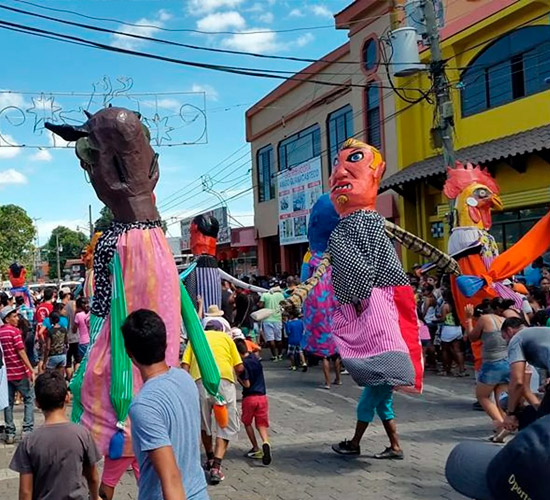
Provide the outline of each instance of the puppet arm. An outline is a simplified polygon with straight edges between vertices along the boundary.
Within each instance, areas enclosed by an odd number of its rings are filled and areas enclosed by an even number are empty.
[[[310,278],[306,281],[297,286],[291,296],[280,304],[281,308],[285,310],[289,310],[295,308],[300,308],[309,294],[318,283],[321,278],[326,272],[331,263],[331,259],[330,254],[325,253],[317,268]]]
[[[389,238],[398,242],[403,246],[408,249],[427,258],[432,261],[433,265],[441,269],[446,273],[457,275],[461,274],[459,266],[456,260],[419,237],[403,229],[397,225],[389,221],[385,220],[385,232]]]

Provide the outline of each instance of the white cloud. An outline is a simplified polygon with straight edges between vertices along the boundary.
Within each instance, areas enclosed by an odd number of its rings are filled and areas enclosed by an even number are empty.
[[[64,226],[76,231],[78,230],[77,227],[79,227],[81,232],[88,234],[88,230],[83,228],[88,228],[88,222],[84,219],[72,219],[50,220],[45,220],[41,219],[36,222],[40,242],[46,242],[49,238],[53,230],[54,229],[59,226]]]
[[[310,5],[311,12],[318,17],[333,18],[333,14],[326,6],[322,5],[312,5],[311,7]]]
[[[197,28],[202,31],[206,31],[211,32],[228,30],[229,28],[240,29],[245,27],[246,23],[245,19],[236,11],[231,11],[227,12],[213,13],[197,21]]]
[[[222,8],[234,8],[240,5],[245,0],[189,0],[187,6],[189,13],[196,15],[200,15],[206,13],[213,12]]]
[[[242,30],[241,33],[255,32],[244,36],[240,34],[235,34],[222,40],[222,46],[235,50],[250,52],[263,53],[274,52],[281,49],[281,45],[277,41],[277,34],[272,31],[256,32],[259,30],[257,29]]]
[[[12,106],[22,108],[26,106],[26,104],[23,95],[18,93],[13,92],[9,92],[2,88],[2,92],[0,94],[0,109],[4,109],[4,108]]]
[[[21,148],[16,146],[18,144],[13,137],[7,134],[0,134],[0,159],[6,159],[13,158],[21,152]]]
[[[43,161],[48,162],[52,160],[53,158],[52,154],[46,149],[39,149],[37,152],[30,156],[31,161]]]
[[[193,84],[191,90],[193,92],[205,92],[207,99],[211,100],[212,101],[218,101],[219,95],[217,91],[213,86],[206,84]]]
[[[240,33],[249,33],[248,35],[236,34],[222,40],[222,45],[228,48],[247,52],[264,53],[270,53],[287,51],[297,47],[303,47],[314,39],[312,33],[306,33],[293,41],[287,42],[280,42],[275,32],[266,30],[258,32],[259,28],[251,28],[249,29],[240,31]]]
[[[290,11],[288,15],[290,17],[303,17],[306,15],[299,9],[295,8]]]
[[[144,100],[140,101],[140,105],[143,106],[154,109],[166,109],[168,110],[179,111],[182,105],[182,103],[176,99],[172,98],[160,98],[162,99],[150,100]]]
[[[0,187],[11,184],[26,184],[27,180],[26,176],[20,172],[14,169],[7,169],[9,170],[0,171]]]
[[[258,17],[258,20],[261,22],[269,24],[273,22],[274,21],[274,17],[273,13],[269,12],[266,12]]]
[[[262,12],[266,9],[265,8],[261,3],[257,2],[245,10],[248,12],[257,13]]]
[[[172,18],[171,14],[165,10],[161,8],[152,19],[144,18],[140,19],[134,23],[141,26],[133,26],[123,25],[118,28],[119,33],[113,35],[111,43],[112,46],[129,50],[133,50],[147,42],[146,41],[138,38],[134,38],[130,36],[126,36],[123,34],[137,35],[145,37],[151,37],[157,32],[159,28],[163,27],[168,20]]]
[[[297,47],[303,47],[308,44],[312,42],[314,40],[314,36],[310,33],[309,32],[299,37],[298,38],[295,43]]]

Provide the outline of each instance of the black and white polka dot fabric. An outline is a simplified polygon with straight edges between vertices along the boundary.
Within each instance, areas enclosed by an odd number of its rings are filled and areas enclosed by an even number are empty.
[[[392,286],[408,285],[409,281],[398,258],[394,247],[384,230],[384,218],[375,211],[359,210],[341,219],[331,235],[329,242],[329,249],[333,269],[332,276],[335,293],[340,304],[349,304],[361,300],[369,298],[373,289]]]
[[[114,255],[120,237],[126,232],[132,229],[149,229],[157,227],[161,227],[161,220],[153,221],[125,223],[113,221],[109,227],[104,231],[98,240],[94,253],[93,270],[94,268],[94,281],[95,285],[91,311],[93,315],[104,318],[109,314],[111,299],[111,282],[109,265]]]

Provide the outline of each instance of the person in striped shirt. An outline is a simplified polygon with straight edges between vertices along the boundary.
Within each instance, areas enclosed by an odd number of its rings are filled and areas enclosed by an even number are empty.
[[[23,434],[31,432],[34,426],[34,399],[32,385],[34,381],[34,374],[32,366],[26,353],[21,331],[18,328],[19,318],[16,307],[6,306],[0,310],[0,318],[4,323],[0,328],[0,341],[4,355],[4,361],[6,365],[9,396],[9,406],[4,409],[6,444],[14,444],[16,429],[13,418],[13,409],[16,391],[22,394],[24,402]]]

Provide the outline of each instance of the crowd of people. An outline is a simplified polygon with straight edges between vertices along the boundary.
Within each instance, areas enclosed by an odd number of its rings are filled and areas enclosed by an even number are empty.
[[[68,487],[75,495],[89,491],[92,499],[111,499],[123,473],[131,466],[139,483],[139,499],[177,498],[183,485],[188,498],[207,499],[205,478],[214,485],[224,480],[223,459],[243,424],[251,446],[245,457],[269,465],[273,459],[269,433],[269,405],[261,357],[261,347],[268,349],[271,363],[281,362],[287,356],[289,371],[307,371],[310,365],[321,363],[325,390],[341,383],[341,368],[338,355],[320,359],[310,355],[303,340],[304,326],[299,309],[283,314],[280,304],[292,295],[300,280],[293,276],[274,278],[244,278],[245,283],[265,285],[268,291],[258,294],[222,281],[222,307],[198,308],[203,327],[221,377],[220,391],[227,409],[227,422],[219,423],[217,401],[204,389],[194,352],[182,334],[181,370],[170,369],[165,361],[166,333],[162,319],[152,311],[140,310],[129,315],[122,328],[126,351],[146,382],[130,407],[135,457],[116,460],[106,457],[100,481],[96,464],[101,458],[89,432],[68,422],[64,405],[70,400],[67,385],[86,353],[89,343],[90,308],[86,297],[74,298],[70,289],[46,289],[31,308],[20,298],[0,293],[0,345],[8,389],[4,431],[6,444],[15,444],[14,404],[24,404],[22,439],[10,467],[21,474],[21,498],[42,498],[37,491],[62,492]],[[417,298],[420,333],[426,368],[442,376],[469,377],[474,380],[477,403],[494,422],[493,442],[503,442],[508,435],[550,412],[550,400],[544,389],[550,367],[550,328],[546,328],[550,315],[550,270],[536,262],[519,278],[505,283],[521,297],[520,303],[498,297],[465,307],[463,329],[448,276],[425,276],[415,271],[408,276]],[[383,421],[391,445],[376,458],[404,459],[395,428],[392,405],[372,388],[363,412],[359,401],[357,429],[353,438],[332,447],[340,454],[360,454],[360,440],[374,416],[373,399],[382,401],[375,409]],[[50,442],[62,447],[67,457],[79,457],[72,464],[70,486],[40,473],[40,463],[52,462]],[[45,425],[33,433],[35,405],[45,414]],[[533,377],[539,378],[543,400],[531,382]],[[237,408],[239,386],[242,392],[242,408]],[[200,465],[200,443],[207,459]],[[330,362],[334,363],[335,377],[331,383]],[[198,392],[197,407],[190,404]],[[467,369],[471,361],[474,371]]]

